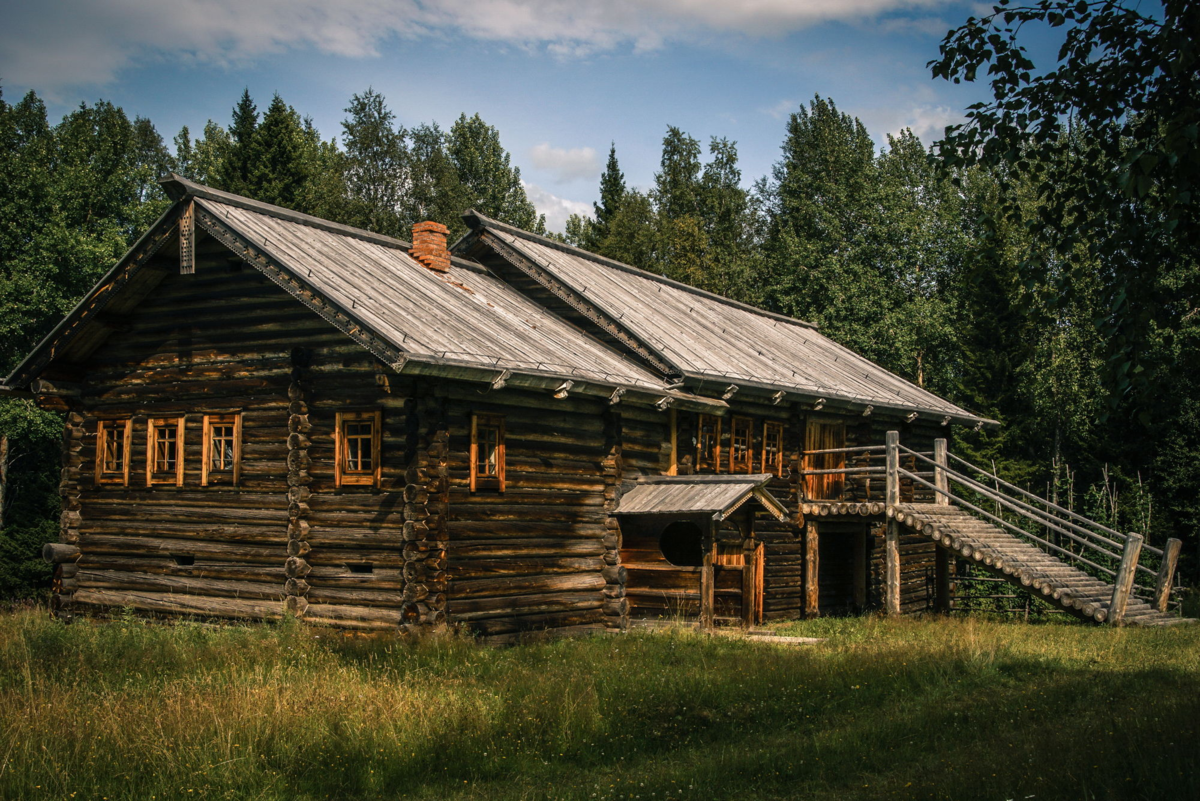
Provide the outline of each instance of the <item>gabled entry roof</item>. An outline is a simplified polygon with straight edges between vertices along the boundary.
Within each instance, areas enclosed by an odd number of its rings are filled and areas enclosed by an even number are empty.
[[[769,474],[735,475],[648,476],[639,478],[637,485],[622,496],[615,515],[704,513],[724,520],[752,497],[780,521],[788,520],[788,510],[765,488],[773,477]]]

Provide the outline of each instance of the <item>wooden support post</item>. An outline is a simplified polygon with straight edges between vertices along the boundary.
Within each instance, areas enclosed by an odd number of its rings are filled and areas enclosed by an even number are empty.
[[[1126,542],[1121,562],[1115,578],[1113,593],[1108,612],[1107,621],[1110,625],[1119,625],[1123,622],[1127,604],[1131,593],[1139,557],[1143,542],[1143,537],[1139,534],[1130,533]]]
[[[855,608],[858,612],[866,608],[867,602],[868,574],[867,546],[868,530],[865,525],[860,533],[855,534],[853,562],[853,600]]]
[[[1167,541],[1158,573],[1153,603],[1154,608],[1160,612],[1166,612],[1169,602],[1170,594],[1182,544],[1181,540],[1172,538]]]
[[[803,575],[805,595],[805,602],[804,609],[806,617],[813,618],[819,616],[819,533],[818,524],[813,520],[809,520],[805,526],[804,563]]]
[[[703,561],[700,573],[700,627],[702,631],[711,631],[714,627],[714,571],[713,562],[715,543],[710,543],[703,556]]]
[[[756,561],[755,556],[757,548],[757,542],[751,537],[746,539],[743,543],[743,557],[744,563],[742,581],[742,602],[743,622],[746,627],[752,627],[756,621]]]
[[[950,561],[948,549],[937,544],[935,554],[935,609],[941,613],[948,613],[951,609],[950,586]]]
[[[886,436],[886,490],[885,501],[888,508],[899,504],[900,498],[899,472],[899,431],[887,431]]]
[[[885,552],[884,556],[885,570],[885,610],[888,615],[899,615],[901,610],[900,605],[900,579],[899,524],[894,518],[887,521],[885,537]]]
[[[950,505],[948,477],[946,471],[948,464],[948,458],[947,439],[938,437],[934,442],[933,450],[935,463],[934,474],[934,483],[939,492],[935,493],[934,504],[945,506]]]

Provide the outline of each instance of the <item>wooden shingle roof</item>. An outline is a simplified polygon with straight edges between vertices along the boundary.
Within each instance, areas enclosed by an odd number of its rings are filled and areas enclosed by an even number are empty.
[[[465,217],[477,236],[484,231],[503,251],[516,251],[527,270],[534,270],[554,283],[558,292],[574,293],[608,316],[676,369],[690,387],[714,390],[732,385],[852,406],[917,413],[925,417],[968,423],[993,423],[941,398],[892,373],[820,333],[814,325],[761,310],[508,226],[474,212]]]

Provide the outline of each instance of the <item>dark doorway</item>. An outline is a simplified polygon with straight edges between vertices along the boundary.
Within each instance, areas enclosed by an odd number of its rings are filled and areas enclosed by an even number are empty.
[[[659,537],[659,547],[665,559],[674,566],[701,566],[703,562],[702,530],[697,524],[685,521],[677,521],[666,526]]]

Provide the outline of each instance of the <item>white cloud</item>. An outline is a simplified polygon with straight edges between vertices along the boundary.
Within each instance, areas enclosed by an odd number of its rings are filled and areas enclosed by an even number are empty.
[[[596,151],[589,147],[567,149],[550,147],[549,143],[542,143],[532,148],[530,152],[532,167],[554,174],[555,183],[564,183],[581,179],[591,179],[597,177],[601,170]]]
[[[923,103],[915,103],[905,107],[872,109],[856,115],[862,120],[879,144],[886,145],[886,135],[896,136],[904,129],[909,129],[928,146],[943,137],[945,126],[962,122],[965,118],[961,113],[952,109],[948,106]]]
[[[794,112],[798,110],[800,105],[799,101],[784,98],[771,107],[761,109],[762,112],[776,119],[784,119]]]
[[[891,12],[947,5],[951,0],[750,0],[739,4],[721,0],[614,0],[586,3],[575,0],[338,0],[96,0],[7,3],[0,32],[0,80],[49,92],[64,86],[107,83],[135,62],[167,58],[236,65],[296,47],[349,57],[372,57],[386,39],[465,35],[480,40],[509,43],[570,57],[621,47],[642,51],[661,47],[665,42],[711,35],[780,36],[822,21],[874,19]]]
[[[547,191],[536,185],[522,181],[527,197],[537,210],[539,214],[546,214],[547,229],[560,233],[564,231],[567,219],[571,214],[590,215],[593,211],[592,204],[562,198]]]

